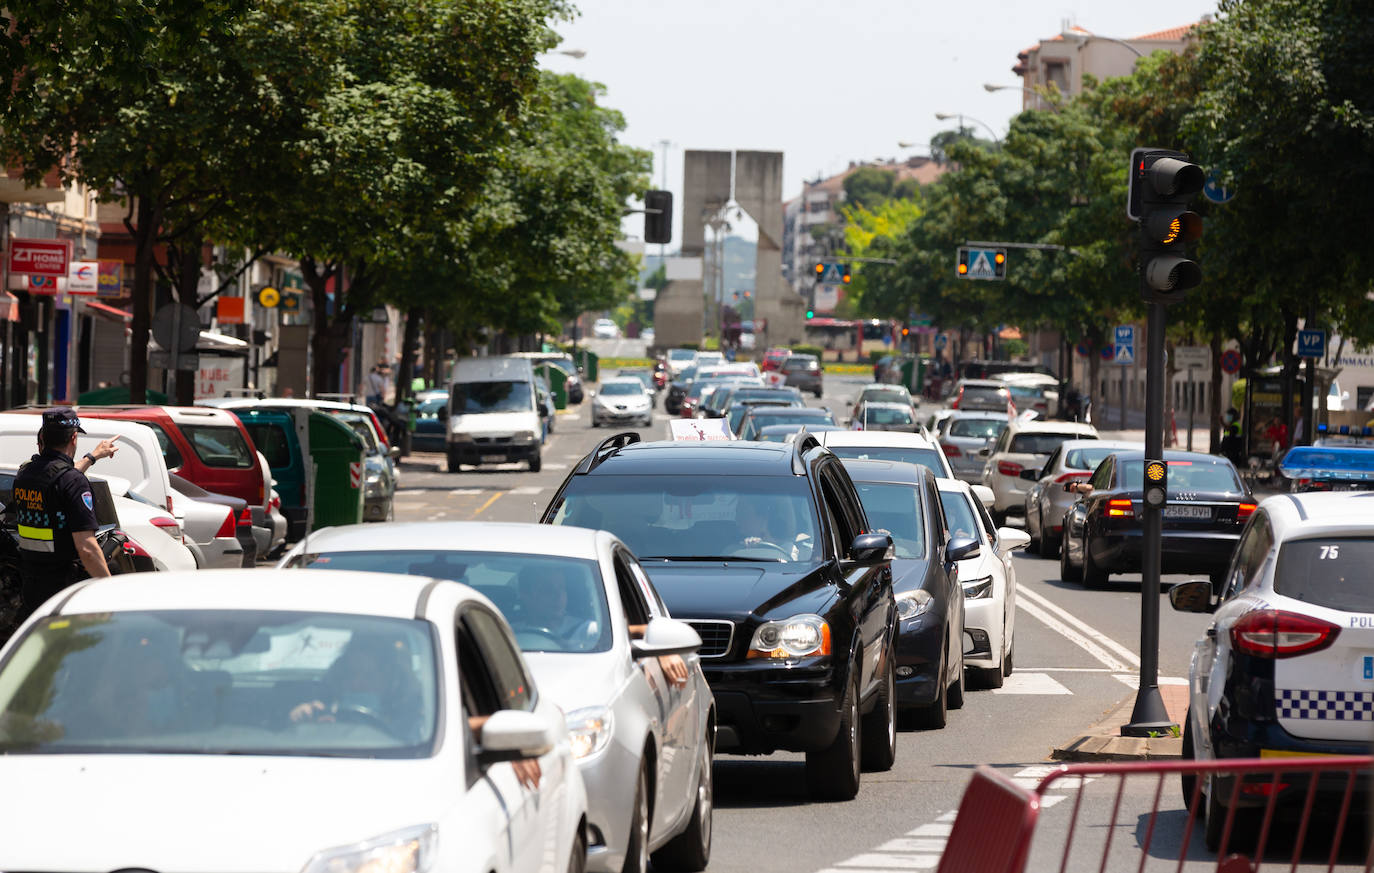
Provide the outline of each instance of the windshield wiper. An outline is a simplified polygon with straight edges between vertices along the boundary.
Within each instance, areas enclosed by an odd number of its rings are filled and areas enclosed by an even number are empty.
[[[733,561],[746,562],[754,562],[781,563],[783,559],[762,558],[758,557],[734,556],[685,555],[678,556],[639,556],[640,561],[666,561],[729,562]]]

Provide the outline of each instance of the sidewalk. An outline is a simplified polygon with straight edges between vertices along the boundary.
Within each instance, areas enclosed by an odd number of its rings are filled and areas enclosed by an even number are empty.
[[[1130,721],[1136,694],[1132,692],[1117,704],[1100,720],[1082,733],[1072,737],[1053,750],[1051,758],[1055,760],[1077,762],[1092,762],[1154,759],[1182,759],[1182,734],[1178,737],[1141,738],[1120,736],[1120,728]],[[1188,686],[1180,684],[1159,685],[1160,693],[1171,720],[1182,727],[1188,706]]]

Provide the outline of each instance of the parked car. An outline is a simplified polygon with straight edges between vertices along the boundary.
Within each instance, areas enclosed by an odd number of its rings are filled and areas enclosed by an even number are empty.
[[[607,379],[600,384],[599,391],[593,393],[593,400],[591,408],[591,426],[595,428],[607,424],[637,424],[642,427],[648,427],[652,421],[652,394],[639,379],[631,377]]]
[[[550,694],[540,694],[504,620],[487,599],[459,583],[357,573],[307,573],[242,569],[96,580],[48,600],[0,653],[0,781],[9,788],[0,800],[8,835],[0,846],[0,865],[12,870],[98,870],[134,864],[157,870],[295,870],[424,869],[511,873],[582,868],[587,800],[562,714]],[[226,841],[226,821],[186,799],[186,785],[213,785],[216,797],[248,839]],[[71,821],[101,821],[100,840],[71,840]],[[81,770],[84,790],[70,791],[72,768]],[[521,761],[538,762],[540,778],[532,780]],[[35,723],[54,727],[40,733],[20,727]]]
[[[924,427],[917,422],[913,409],[908,403],[895,403],[864,401],[858,404],[851,425],[855,430],[870,431],[891,431],[911,433],[925,433]]]
[[[676,870],[702,870],[709,859],[713,800],[711,772],[715,720],[712,696],[695,653],[702,641],[693,629],[671,618],[636,560],[621,542],[607,532],[517,524],[443,522],[390,525],[385,529],[352,527],[330,529],[302,544],[284,559],[281,566],[431,576],[465,583],[497,605],[508,620],[540,689],[565,711],[573,754],[588,789],[588,868],[603,873],[645,873],[652,852],[656,865]],[[668,681],[658,658],[677,655],[686,660],[686,683],[678,688]]]
[[[1095,440],[1070,440],[1060,444],[1040,468],[1028,467],[1021,472],[1022,478],[1034,483],[1026,492],[1024,500],[1026,530],[1030,537],[1030,550],[1049,558],[1057,558],[1063,537],[1063,520],[1069,508],[1078,498],[1077,492],[1067,492],[1064,486],[1070,483],[1087,481],[1103,459],[1115,451],[1141,449],[1137,442]]]
[[[1222,590],[1230,557],[1242,530],[1257,505],[1228,459],[1200,453],[1165,451],[1163,459],[1168,467],[1161,556],[1163,573],[1200,573],[1209,575],[1217,591]],[[1070,509],[1061,556],[1061,578],[1091,587],[1105,585],[1111,573],[1139,572],[1141,567],[1144,457],[1141,451],[1118,451],[1106,456],[1086,483],[1071,482],[1062,487],[1079,490],[1081,496]]]
[[[441,453],[446,450],[446,426],[449,395],[446,390],[427,393],[423,398],[417,397],[415,428],[412,433],[412,451]]]
[[[1002,525],[1008,515],[1022,515],[1025,510],[1025,499],[1030,480],[1021,477],[1024,471],[1039,471],[1056,448],[1066,441],[1097,439],[1097,431],[1092,425],[1069,422],[1039,422],[1018,420],[1006,427],[993,446],[981,449],[978,454],[984,461],[982,483],[994,492],[993,519]]]
[[[836,422],[828,409],[766,405],[746,406],[737,435],[740,440],[757,440],[764,428],[781,424],[803,426],[809,430],[814,426],[835,426]]]
[[[823,393],[823,370],[819,360],[813,355],[790,355],[779,365],[779,371],[786,379],[786,384],[812,394],[819,399]]]
[[[899,622],[896,646],[895,698],[900,712],[910,716],[922,728],[944,728],[949,708],[959,709],[964,703],[964,647],[965,604],[956,567],[964,555],[978,552],[973,538],[949,539],[933,472],[905,462],[844,460],[874,532],[890,534],[894,543],[892,578]]]
[[[634,434],[622,434],[604,441],[573,468],[542,515],[541,522],[610,530],[634,550],[672,613],[692,625],[702,637],[701,657],[717,703],[717,751],[762,754],[782,749],[806,753],[807,785],[813,797],[845,799],[858,793],[861,767],[886,771],[895,760],[894,641],[897,616],[888,569],[893,538],[872,531],[849,477],[835,456],[808,436],[790,443],[640,443]]]
[[[954,480],[941,480],[938,485],[945,516],[952,539],[964,536],[977,540],[979,549],[970,551],[959,560],[958,577],[966,607],[963,626],[964,661],[977,685],[987,688],[1000,688],[1014,670],[1014,655],[1016,604],[1016,574],[1011,552],[1026,546],[1030,537],[1023,531],[1011,528],[995,528],[986,509],[974,495],[968,483]]]
[[[961,379],[955,386],[950,405],[952,409],[965,410],[984,410],[1008,412],[1011,401],[1011,395],[1008,386],[1003,382],[981,379]]]
[[[1009,423],[1005,412],[952,410],[950,414],[938,423],[938,441],[957,478],[970,483],[981,483],[986,457],[980,454],[982,449],[990,447],[1006,429]]]
[[[175,474],[171,474],[172,486],[178,502],[185,501],[183,526],[185,537],[184,541],[196,557],[198,568],[218,568],[254,567],[257,559],[257,543],[253,531],[252,517],[246,502],[236,497],[209,492]]]
[[[1374,525],[1370,494],[1309,493],[1269,497],[1253,512],[1233,552],[1217,599],[1210,580],[1193,581],[1174,586],[1168,594],[1175,609],[1213,614],[1213,622],[1196,642],[1189,672],[1189,709],[1183,725],[1183,758],[1205,761],[1245,758],[1368,754],[1370,681],[1368,677],[1374,634],[1367,617],[1374,612],[1374,589],[1364,582],[1374,561]],[[1261,786],[1235,788],[1235,778],[1217,774],[1203,781],[1202,796],[1205,842],[1215,852],[1220,846],[1228,806],[1237,803],[1232,836],[1258,833],[1261,813],[1270,796],[1268,775]],[[1317,809],[1341,804],[1346,780],[1315,784]],[[1279,816],[1294,803],[1288,780],[1276,783]],[[1184,804],[1192,804],[1197,776],[1183,776]],[[1306,798],[1306,780],[1295,797]],[[1368,800],[1357,792],[1357,804]]]

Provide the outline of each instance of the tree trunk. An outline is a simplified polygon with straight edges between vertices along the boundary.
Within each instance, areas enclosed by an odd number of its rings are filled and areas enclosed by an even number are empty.
[[[421,330],[422,310],[417,307],[407,311],[402,343],[400,361],[396,375],[395,397],[398,404],[412,395],[411,389],[418,342]]]
[[[203,263],[203,243],[197,234],[188,239],[185,245],[168,249],[169,259],[176,258],[167,265],[172,273],[176,301],[194,309]],[[175,404],[183,406],[194,405],[196,370],[178,370],[175,374]]]
[[[1216,454],[1220,448],[1222,417],[1224,413],[1221,391],[1223,373],[1219,364],[1222,353],[1222,335],[1220,331],[1214,331],[1210,337],[1211,365],[1209,388],[1209,450]],[[1230,409],[1229,399],[1224,408]]]
[[[1283,312],[1283,343],[1281,348],[1283,364],[1282,377],[1282,406],[1280,418],[1284,424],[1291,439],[1294,429],[1294,381],[1297,370],[1297,359],[1294,353],[1297,331],[1297,315],[1284,307]]]
[[[126,218],[126,227],[134,238],[135,251],[129,369],[130,403],[141,404],[146,402],[148,385],[148,342],[152,314],[153,270],[154,246],[160,221],[160,212],[153,197],[140,196],[135,200],[136,222],[131,228]]]
[[[311,337],[311,354],[312,358],[310,396],[316,396],[322,393],[337,393],[340,386],[340,369],[349,340],[349,319],[340,317],[342,296],[338,287],[341,273],[335,263],[322,264],[309,257],[300,260],[302,275],[310,292],[312,304]],[[328,296],[331,280],[335,283],[335,312],[333,316],[328,315]]]

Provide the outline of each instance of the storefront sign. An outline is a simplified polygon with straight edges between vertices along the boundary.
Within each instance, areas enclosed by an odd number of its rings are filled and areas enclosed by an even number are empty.
[[[216,317],[219,324],[224,325],[245,323],[245,298],[239,297],[219,297],[216,303]]]
[[[67,278],[67,291],[74,295],[96,295],[98,291],[98,274],[99,264],[95,261],[72,261]]]
[[[32,274],[59,277],[64,277],[68,275],[71,258],[71,244],[67,241],[12,238],[10,244],[8,271],[12,274]]]
[[[119,298],[124,296],[123,289],[123,277],[122,273],[124,265],[122,261],[102,259],[98,261],[98,289],[97,296],[104,298]]]

